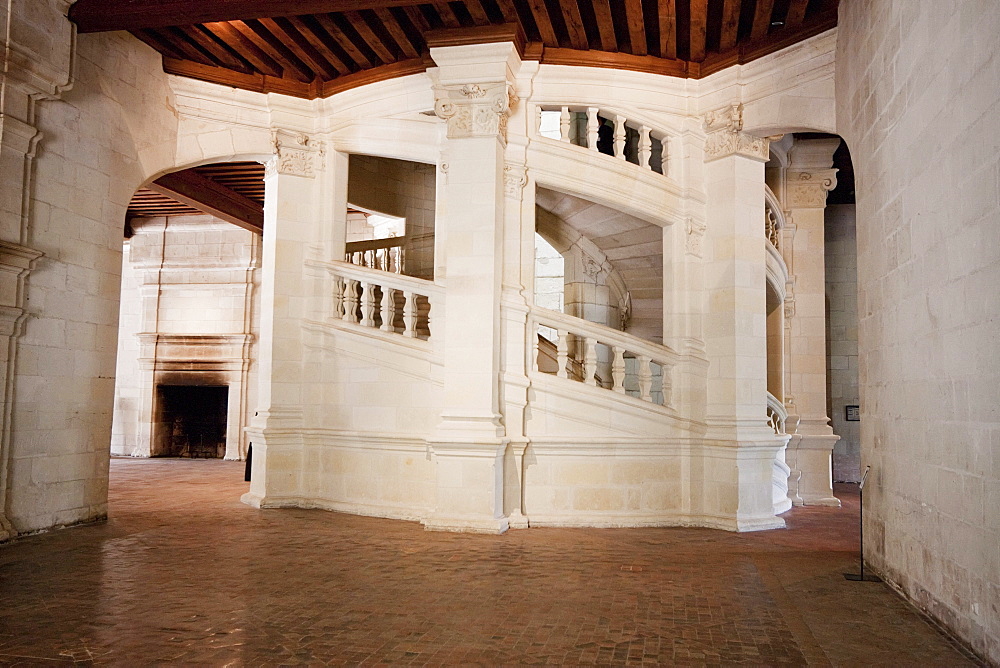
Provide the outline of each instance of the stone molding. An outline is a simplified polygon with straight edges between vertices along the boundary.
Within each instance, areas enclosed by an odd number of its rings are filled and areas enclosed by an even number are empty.
[[[322,169],[325,152],[325,144],[310,137],[304,133],[299,133],[281,129],[272,130],[272,139],[275,156],[265,165],[265,176],[271,176],[277,174],[297,176],[308,178],[315,178],[316,171]]]
[[[735,155],[765,162],[769,159],[769,139],[754,136],[743,132],[743,104],[733,104],[704,114],[703,127],[706,133],[705,149],[705,162],[721,158]]]
[[[497,137],[506,145],[507,124],[510,114],[516,107],[519,100],[512,84],[508,82],[485,84],[470,83],[459,85],[439,85],[434,87],[435,99],[435,114],[447,122],[447,135],[448,139],[479,137]]]

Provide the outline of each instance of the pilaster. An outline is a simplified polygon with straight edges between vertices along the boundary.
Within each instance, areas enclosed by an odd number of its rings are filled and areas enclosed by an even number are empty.
[[[440,203],[437,220],[442,283],[446,286],[444,336],[444,404],[439,425],[430,440],[437,467],[437,507],[424,523],[430,529],[493,532],[503,532],[510,526],[504,510],[505,459],[509,438],[503,415],[502,370],[503,324],[500,307],[504,290],[504,251],[507,236],[517,234],[507,222],[506,207],[518,205],[513,197],[508,204],[504,180],[508,118],[517,104],[514,81],[521,62],[513,42],[433,48],[430,55],[436,63],[435,111],[447,124],[442,146],[442,168],[448,166],[439,188]]]
[[[841,505],[833,495],[831,457],[833,447],[840,437],[834,434],[827,411],[826,390],[826,312],[824,218],[827,195],[836,185],[836,169],[832,169],[833,155],[840,143],[839,139],[795,140],[789,152],[789,165],[784,171],[784,208],[794,231],[785,256],[793,286],[786,314],[789,351],[787,362],[789,424],[792,428],[786,460],[790,468],[789,495],[794,505]]]
[[[334,195],[336,174],[326,159],[324,142],[306,133],[279,129],[273,131],[274,157],[266,164],[264,219],[261,283],[261,315],[258,360],[259,365],[258,410],[248,430],[253,447],[251,489],[242,498],[243,502],[256,507],[271,507],[292,504],[302,495],[301,477],[304,460],[302,432],[307,401],[308,371],[304,363],[303,324],[309,313],[306,265],[308,253],[325,227],[332,224],[330,207],[323,204]]]
[[[690,252],[703,252],[704,284],[703,328],[709,365],[706,418],[707,427],[702,462],[703,476],[700,514],[714,518],[719,525],[738,530],[756,530],[784,526],[784,521],[774,515],[772,492],[773,461],[787,438],[776,436],[766,423],[766,292],[763,182],[764,164],[768,157],[768,141],[742,132],[742,105],[733,105],[707,114],[703,125],[706,131],[704,176],[707,195],[704,241],[692,243]],[[698,236],[698,227],[693,220],[691,236]]]

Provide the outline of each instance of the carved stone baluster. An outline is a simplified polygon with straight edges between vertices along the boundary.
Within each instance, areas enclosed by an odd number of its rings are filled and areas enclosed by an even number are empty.
[[[377,268],[383,271],[387,271],[388,265],[388,248],[376,249],[376,256]]]
[[[427,298],[428,306],[428,310],[426,316],[426,325],[428,332],[428,339],[430,339],[432,330],[432,326],[431,322],[432,316],[435,306],[434,302],[429,295]]]
[[[652,143],[650,135],[650,128],[647,126],[641,126],[640,131],[640,136],[638,148],[638,165],[646,169],[651,169],[650,159],[651,157]]]
[[[543,110],[540,106],[535,107],[536,115],[536,130],[535,128],[536,133],[540,134],[541,130],[543,114]]]
[[[404,259],[404,251],[402,246],[398,246],[396,249],[396,263],[394,273],[401,274],[403,269]]]
[[[571,115],[568,107],[562,106],[560,114],[560,140],[563,142],[570,143],[570,127]]]
[[[584,381],[587,385],[596,386],[597,356],[597,340],[588,336],[585,340],[585,356]]]
[[[561,378],[568,378],[567,368],[569,359],[569,332],[565,330],[558,330],[557,355],[557,376]]]
[[[626,375],[626,367],[624,359],[625,348],[618,346],[613,347],[614,358],[612,366],[613,387],[613,391],[623,394],[625,393],[624,382]]]
[[[599,109],[595,107],[589,107],[587,110],[587,136],[588,148],[593,151],[598,151],[598,130],[600,122],[598,118],[598,113]]]
[[[411,338],[415,338],[417,334],[416,329],[417,318],[416,297],[415,293],[404,290],[404,299],[405,299],[403,311],[404,328],[404,336]]]
[[[382,322],[380,330],[386,332],[396,332],[393,324],[395,315],[395,311],[394,290],[384,286],[382,288],[382,295],[380,303],[380,314]]]
[[[374,310],[375,306],[374,295],[374,284],[367,282],[361,282],[361,310],[362,314],[361,325],[367,327],[374,327]]]
[[[343,312],[344,286],[343,278],[336,276],[333,283],[333,319],[341,319]]]
[[[344,304],[343,321],[351,323],[355,323],[358,321],[357,316],[357,309],[359,301],[357,291],[358,281],[353,279],[345,279],[344,284],[344,293],[343,302]]]
[[[663,406],[668,408],[672,406],[672,381],[673,365],[664,361],[661,366],[662,379],[662,386]]]
[[[616,158],[625,160],[625,155],[624,151],[626,140],[626,131],[625,127],[626,117],[617,114],[615,118],[614,143],[614,154]]]
[[[647,401],[651,400],[652,377],[651,362],[651,357],[641,355],[638,356],[639,364],[638,378],[639,382],[640,394],[641,399]]]

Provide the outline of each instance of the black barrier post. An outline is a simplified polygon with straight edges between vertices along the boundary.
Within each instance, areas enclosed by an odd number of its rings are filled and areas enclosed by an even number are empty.
[[[860,575],[851,573],[844,573],[845,579],[852,581],[859,581],[882,582],[881,578],[871,574],[865,575],[865,563],[863,541],[863,510],[864,506],[863,499],[863,490],[871,467],[867,465],[862,478],[859,484],[859,520],[860,530],[859,534],[860,538]]]

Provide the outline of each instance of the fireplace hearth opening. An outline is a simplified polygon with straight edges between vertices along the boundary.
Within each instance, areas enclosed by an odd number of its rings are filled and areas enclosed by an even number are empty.
[[[226,446],[228,399],[228,386],[159,385],[157,389],[158,409],[158,456],[193,458],[221,458],[225,456]]]

